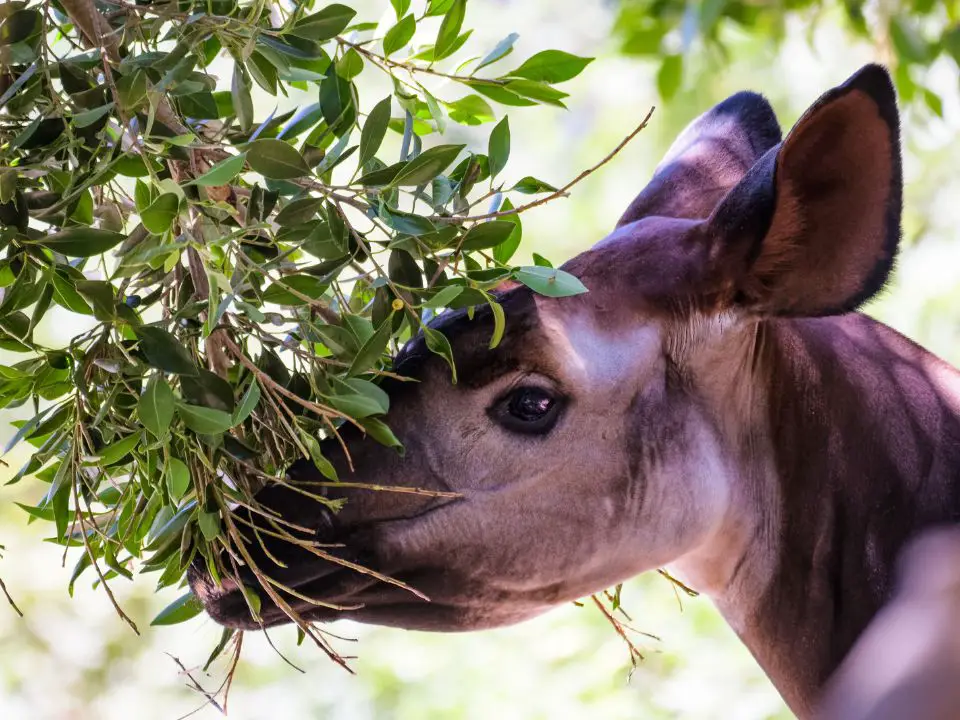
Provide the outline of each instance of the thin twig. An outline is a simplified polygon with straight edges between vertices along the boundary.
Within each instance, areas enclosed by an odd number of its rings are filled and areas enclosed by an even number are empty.
[[[0,579],[0,592],[2,592],[6,599],[9,604],[13,609],[20,617],[24,617],[23,613],[17,605],[8,591],[1,577]]]
[[[170,653],[166,653],[178,666],[182,672],[188,679],[192,685],[193,689],[197,691],[205,697],[208,703],[216,709],[222,714],[226,715],[224,708],[217,702],[214,695],[203,688],[190,672],[178,658]],[[183,717],[190,717],[188,715]]]
[[[341,37],[337,37],[337,43],[352,48],[376,65],[384,66],[391,68],[404,70],[410,73],[422,73],[466,84],[473,83],[495,86],[504,86],[510,81],[506,80],[480,78],[446,73],[427,67],[412,65],[402,61],[397,61],[385,56],[369,51],[361,44],[351,42]]]
[[[616,632],[627,645],[630,655],[631,665],[634,670],[637,666],[637,661],[645,659],[643,655],[626,633],[623,623],[613,616],[596,594],[591,597],[597,607],[612,626]]]
[[[505,211],[500,211],[465,217],[454,217],[439,215],[430,216],[428,219],[441,222],[452,222],[479,221],[506,217],[518,214],[556,199],[567,196],[570,189],[595,172],[609,162],[634,138],[647,126],[656,108],[652,106],[641,123],[601,160],[591,167],[583,171],[561,188],[541,198]]]

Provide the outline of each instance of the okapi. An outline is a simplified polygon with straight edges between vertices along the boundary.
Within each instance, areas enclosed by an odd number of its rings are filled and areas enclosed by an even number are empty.
[[[797,715],[811,718],[825,683],[893,592],[894,562],[904,544],[923,529],[960,519],[960,373],[895,331],[855,310],[881,290],[892,269],[901,232],[902,181],[898,114],[892,82],[884,68],[870,64],[816,101],[783,140],[775,114],[762,96],[742,91],[719,104],[685,129],[610,235],[564,265],[590,292],[557,300],[515,286],[498,296],[508,321],[501,344],[488,350],[494,319],[485,310],[445,312],[432,323],[452,344],[460,382],[420,338],[409,342],[395,360],[395,371],[420,382],[387,382],[392,405],[386,420],[406,447],[404,457],[345,425],[342,434],[354,466],[332,438],[322,448],[344,480],[457,493],[453,498],[333,487],[328,496],[347,501],[337,515],[279,484],[259,493],[262,504],[302,527],[317,528],[316,541],[343,544],[342,556],[407,583],[431,600],[327,561],[291,544],[250,542],[251,557],[279,581],[326,604],[356,607],[344,612],[283,595],[308,620],[352,619],[367,623],[431,631],[474,630],[515,623],[650,570],[667,566],[682,580],[711,598]],[[257,629],[289,621],[265,594],[258,622],[232,579],[217,585],[199,564],[190,571],[191,586],[211,617],[226,626]],[[290,482],[319,482],[318,471],[294,465]]]

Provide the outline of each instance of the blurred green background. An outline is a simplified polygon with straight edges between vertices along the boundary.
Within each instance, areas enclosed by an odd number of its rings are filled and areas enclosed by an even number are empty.
[[[954,229],[960,216],[960,100],[956,65],[947,51],[938,56],[924,40],[950,27],[950,3],[777,3],[777,13],[764,16],[765,3],[585,2],[577,0],[473,0],[466,25],[476,28],[471,45],[481,54],[511,30],[521,33],[514,59],[550,47],[598,58],[565,89],[571,93],[568,112],[545,107],[512,112],[513,150],[506,181],[532,174],[558,186],[606,155],[654,104],[658,108],[648,129],[606,167],[577,186],[572,196],[526,213],[522,263],[535,251],[560,262],[602,238],[645,181],[672,139],[691,118],[738,89],[757,89],[769,97],[787,128],[816,97],[871,59],[897,63],[899,89],[913,98],[904,111],[906,193],[905,246],[891,289],[867,310],[950,361],[960,362],[960,242]],[[476,634],[433,635],[339,623],[332,630],[352,640],[336,643],[343,655],[356,655],[351,676],[309,647],[297,648],[292,630],[272,631],[272,644],[302,670],[287,665],[261,634],[249,634],[227,707],[232,718],[606,718],[723,718],[733,720],[792,717],[751,658],[706,599],[678,599],[670,583],[652,574],[627,584],[622,595],[634,626],[659,638],[635,637],[646,657],[631,677],[628,650],[592,604],[564,607],[522,626]],[[45,528],[30,524],[12,501],[34,501],[42,490],[27,481],[0,489],[0,576],[27,616],[22,620],[0,601],[0,719],[173,719],[202,707],[204,699],[187,685],[174,656],[209,690],[219,685],[223,667],[198,672],[221,631],[203,616],[175,628],[151,629],[149,620],[178,593],[152,594],[152,579],[113,585],[118,598],[145,633],[139,639],[116,617],[106,597],[82,581],[71,601],[65,586],[76,558],[42,539]],[[456,128],[449,132],[479,146],[488,129]],[[722,17],[721,8],[734,5],[754,12],[735,21]],[[366,17],[392,14],[387,3],[370,2]],[[74,328],[53,321],[47,331],[73,334]],[[25,452],[7,457],[11,469],[21,466]],[[206,706],[193,717],[208,718],[220,715]],[[865,26],[848,9],[863,6]],[[0,439],[11,436],[6,413]],[[372,90],[363,103],[382,96]]]

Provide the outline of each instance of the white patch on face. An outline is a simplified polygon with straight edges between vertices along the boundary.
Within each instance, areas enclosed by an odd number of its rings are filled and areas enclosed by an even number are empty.
[[[551,350],[559,358],[566,381],[581,391],[600,390],[614,385],[637,386],[645,381],[650,374],[658,368],[661,345],[658,329],[649,323],[624,328],[615,333],[598,331],[593,316],[589,312],[565,313],[555,312],[556,306],[548,306],[549,300],[537,297],[539,316],[543,331],[549,339]]]

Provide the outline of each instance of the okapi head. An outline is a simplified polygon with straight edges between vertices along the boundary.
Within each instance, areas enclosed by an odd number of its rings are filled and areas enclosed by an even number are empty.
[[[353,461],[353,472],[336,440],[323,445],[345,484],[326,491],[346,504],[336,516],[298,492],[276,485],[262,490],[259,500],[287,520],[315,530],[318,543],[343,543],[335,553],[414,587],[430,600],[287,544],[250,542],[249,551],[263,570],[315,602],[283,594],[305,619],[328,620],[343,617],[375,624],[440,631],[472,630],[514,623],[660,566],[671,565],[696,588],[714,596],[737,630],[748,636],[784,556],[795,550],[803,563],[820,550],[815,537],[808,552],[791,534],[804,490],[786,486],[792,468],[836,452],[837,447],[800,447],[788,468],[783,426],[804,422],[814,411],[792,411],[806,395],[803,384],[823,382],[839,361],[812,375],[803,370],[820,362],[811,348],[788,369],[777,353],[794,327],[842,327],[849,313],[880,291],[892,267],[900,234],[901,187],[898,112],[887,71],[871,64],[817,100],[784,139],[772,109],[761,96],[744,91],[719,104],[685,129],[610,235],[563,266],[590,290],[581,296],[552,299],[518,286],[500,294],[507,330],[497,349],[487,349],[494,323],[489,313],[445,312],[433,324],[452,344],[459,380],[455,385],[444,362],[415,338],[396,359],[396,372],[419,382],[391,383],[388,423],[406,447],[403,456],[346,426],[342,434]],[[258,628],[234,582],[217,586],[200,566],[191,571],[192,587],[214,620],[233,627]],[[455,497],[354,489],[349,482],[454,493]],[[262,594],[263,626],[288,622],[287,615]],[[294,466],[290,482],[315,491],[319,473]],[[840,659],[811,662],[815,685]],[[778,663],[754,648],[769,673]],[[923,352],[896,336],[909,352]]]

